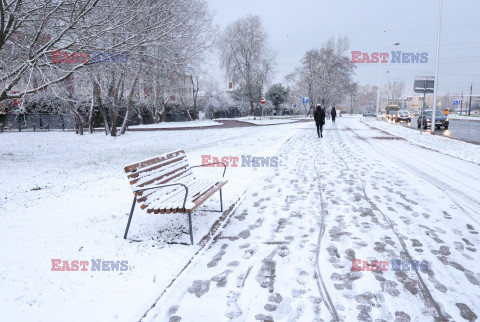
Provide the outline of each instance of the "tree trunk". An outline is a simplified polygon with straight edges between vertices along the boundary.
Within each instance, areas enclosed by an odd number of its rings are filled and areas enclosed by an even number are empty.
[[[106,110],[102,102],[100,95],[100,87],[98,83],[94,80],[93,83],[93,90],[94,88],[93,94],[95,101],[96,105],[98,105],[101,114],[105,125],[105,134],[108,135],[110,134],[110,127]]]
[[[83,135],[83,123],[80,115],[76,112],[74,112],[75,116],[76,124],[76,134]]]
[[[89,114],[88,122],[89,126],[89,130],[90,134],[93,134],[94,132],[93,122],[94,110],[94,88],[92,85],[92,93],[91,104]]]
[[[165,100],[162,100],[161,107],[160,118],[160,122],[165,122],[166,120],[165,113],[166,115],[166,104]]]
[[[130,113],[132,103],[128,101],[127,108],[123,122],[121,127],[120,132],[121,135],[125,134],[128,124],[128,120]]]
[[[199,87],[198,80],[198,75],[196,78],[196,87],[193,78],[193,76],[191,76],[192,85],[193,91],[193,119],[195,120],[197,117],[197,99]]]
[[[189,120],[189,121],[193,121],[192,117],[189,112],[187,108],[184,104],[182,104]]]
[[[126,129],[128,125],[128,121],[130,113],[133,103],[133,97],[135,90],[137,84],[140,76],[140,68],[137,72],[136,76],[132,85],[129,95],[127,99],[127,108],[120,132],[121,135],[125,134]]]
[[[117,135],[117,117],[118,115],[116,106],[113,106],[113,102],[110,110],[111,112],[111,130],[110,134],[112,137],[116,137]]]

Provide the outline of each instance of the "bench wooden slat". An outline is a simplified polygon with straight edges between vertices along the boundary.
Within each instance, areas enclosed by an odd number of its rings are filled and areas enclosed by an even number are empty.
[[[206,192],[200,196],[194,201],[195,205],[194,207],[186,210],[187,213],[191,213],[192,212],[200,206],[205,201],[216,192],[222,188],[228,181],[224,181],[216,187],[213,187]]]
[[[183,160],[185,157],[184,155],[180,155],[174,158],[168,159],[160,163],[156,163],[140,168],[135,169],[135,171],[130,172],[127,176],[129,179],[136,178],[140,176],[144,176],[145,172],[150,172],[163,167],[166,165]]]
[[[190,168],[188,161],[184,157],[182,159],[160,168],[156,169],[152,169],[144,172],[140,174],[134,174],[138,177],[130,179],[130,183],[139,186],[149,184],[149,180],[156,179],[160,180],[163,179],[167,179],[174,176],[178,174],[176,173],[181,173],[188,172],[193,175],[193,173]]]
[[[183,187],[179,187],[177,193],[173,194],[167,198],[163,198],[155,199],[152,203],[148,205],[148,208],[156,208],[165,210],[168,214],[168,209],[181,209],[182,208],[185,195],[185,190]],[[206,180],[196,180],[189,188],[187,203],[192,201],[196,199],[198,195],[200,195],[211,188],[213,186],[218,183],[218,181]],[[185,208],[189,209],[193,206],[187,204]]]
[[[188,186],[194,177],[186,174],[183,174],[183,175],[176,178],[175,182],[186,184]],[[138,194],[142,197],[138,199],[141,202],[145,201],[150,195],[155,194],[157,190],[151,190],[143,192]],[[184,190],[184,188],[180,186],[175,186],[171,187],[168,187],[160,189],[160,193],[168,194],[172,191],[177,190],[175,189],[180,189]],[[171,183],[170,180],[163,180],[165,181],[156,182],[152,185],[162,184],[166,184]]]
[[[163,167],[155,171],[148,172],[144,173],[140,176],[130,181],[130,183],[139,187],[150,185],[156,181],[161,181],[165,180],[169,181],[183,174],[192,175],[193,177],[193,173],[191,170],[187,160],[183,159],[180,161],[175,163],[170,166]]]
[[[172,152],[168,153],[149,159],[132,164],[125,167],[124,170],[128,173],[137,171],[139,169],[155,164],[161,163],[167,160],[177,157],[181,155],[185,155],[185,152],[182,150]]]

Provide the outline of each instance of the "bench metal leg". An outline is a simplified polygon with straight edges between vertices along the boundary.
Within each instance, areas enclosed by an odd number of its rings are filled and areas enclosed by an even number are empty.
[[[222,189],[220,189],[220,197],[221,211],[223,214],[223,206],[222,193]]]
[[[223,204],[222,193],[222,189],[219,190],[220,194],[220,202],[221,210],[204,209],[202,209],[202,211],[213,212],[219,212],[223,213]]]
[[[127,237],[128,232],[132,217],[133,217],[134,209],[135,209],[136,201],[137,197],[136,194],[135,194],[131,210],[130,214],[126,228],[124,236],[124,239],[128,238]]]
[[[193,242],[193,237],[192,224],[192,220],[191,213],[188,213],[189,221],[189,229],[190,235],[191,245],[195,244]]]

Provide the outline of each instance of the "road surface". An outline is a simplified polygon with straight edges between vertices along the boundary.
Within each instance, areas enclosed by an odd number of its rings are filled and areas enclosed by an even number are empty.
[[[480,121],[470,120],[450,119],[450,123],[448,131],[445,131],[443,127],[439,130],[436,130],[436,133],[441,134],[445,136],[452,137],[464,140],[470,142],[480,144]],[[413,117],[411,123],[398,123],[407,127],[417,129],[417,117]]]

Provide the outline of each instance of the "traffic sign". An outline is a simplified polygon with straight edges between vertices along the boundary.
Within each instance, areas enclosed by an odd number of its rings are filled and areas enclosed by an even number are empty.
[[[265,98],[261,98],[260,102],[263,104],[265,104],[266,101]]]
[[[423,93],[425,94],[434,92],[434,84],[435,78],[431,76],[417,76],[414,81],[414,92],[419,93]]]
[[[454,100],[454,103],[452,104],[456,105],[460,105],[460,100]]]
[[[303,97],[303,104],[307,104],[308,102],[308,97]]]

